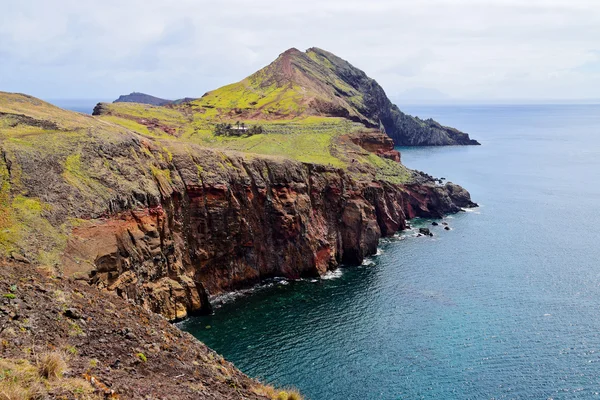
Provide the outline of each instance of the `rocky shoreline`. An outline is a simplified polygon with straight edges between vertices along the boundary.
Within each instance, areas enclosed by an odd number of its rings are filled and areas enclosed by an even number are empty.
[[[103,119],[62,110],[30,96],[0,92],[0,155],[0,251],[10,259],[0,260],[3,296],[0,306],[2,355],[14,369],[20,354],[25,354],[28,371],[34,371],[39,352],[58,349],[72,353],[72,376],[86,377],[82,384],[89,393],[121,394],[126,398],[144,398],[149,395],[176,398],[240,398],[278,398],[279,393],[245,376],[198,342],[168,322],[211,311],[210,297],[249,287],[274,277],[296,278],[321,276],[343,265],[355,265],[376,252],[379,240],[406,228],[406,220],[416,217],[438,218],[474,205],[467,190],[451,183],[442,184],[428,175],[404,168],[392,142],[384,133],[372,131],[334,135],[318,149],[326,155],[323,162],[308,162],[286,157],[208,148],[189,140],[161,136],[155,132],[141,133]],[[51,387],[52,393],[62,393],[64,387]],[[158,388],[148,387],[150,381],[163,384]],[[182,375],[186,386],[177,386]]]
[[[293,279],[319,276],[341,264],[356,265],[375,252],[380,238],[390,236],[406,227],[406,220],[415,217],[439,217],[473,205],[467,191],[451,183],[441,186],[425,177],[421,183],[398,185],[376,180],[358,181],[342,170],[325,166],[257,157],[250,160],[240,156],[199,149],[194,153],[173,153],[171,164],[171,181],[158,181],[160,197],[140,208],[119,211],[110,216],[73,229],[64,256],[65,269],[72,277],[88,272],[92,277],[91,282],[101,288],[110,290],[172,320],[182,319],[191,314],[211,311],[208,296],[250,287],[264,279],[279,276]],[[86,258],[93,262],[92,269],[84,271],[75,262]]]

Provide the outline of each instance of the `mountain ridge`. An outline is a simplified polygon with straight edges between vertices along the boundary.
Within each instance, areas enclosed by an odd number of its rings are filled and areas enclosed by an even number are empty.
[[[251,119],[296,118],[302,116],[316,116],[341,117],[356,122],[360,122],[368,128],[380,129],[389,135],[397,145],[417,146],[422,145],[475,145],[480,144],[458,129],[447,127],[431,119],[424,120],[405,114],[391,102],[380,85],[363,71],[353,66],[347,61],[325,50],[313,46],[304,53],[293,47],[282,53],[270,64],[240,81],[209,92],[192,103],[199,107],[235,110],[237,116]]]

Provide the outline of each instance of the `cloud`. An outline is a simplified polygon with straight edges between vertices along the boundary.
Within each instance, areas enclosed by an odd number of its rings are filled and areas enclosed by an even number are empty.
[[[4,6],[0,18],[0,90],[27,92],[45,98],[74,97],[113,97],[132,90],[144,91],[163,97],[198,96],[218,86],[239,80],[272,61],[278,54],[291,46],[303,49],[314,46],[326,49],[346,59],[378,80],[391,96],[418,87],[435,88],[455,98],[573,98],[600,97],[600,77],[597,67],[597,39],[600,35],[600,4],[595,0],[422,0],[418,2],[401,0],[360,1],[356,0],[305,0],[301,2],[286,0],[223,0],[218,2],[203,0],[181,0],[170,2],[159,0],[107,0],[100,2],[73,0],[21,0]]]

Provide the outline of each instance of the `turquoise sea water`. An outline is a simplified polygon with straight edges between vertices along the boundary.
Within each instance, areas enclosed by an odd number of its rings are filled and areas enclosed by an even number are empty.
[[[414,237],[410,232],[382,243],[380,254],[361,267],[344,268],[324,280],[274,283],[223,305],[212,316],[193,318],[179,325],[220,353],[246,373],[278,386],[295,385],[310,399],[587,399],[600,397],[600,106],[514,106],[404,107],[405,111],[463,129],[482,142],[483,146],[401,149],[404,164],[465,186],[481,208],[447,218],[451,231],[432,226],[435,237]],[[429,226],[430,221],[416,221]]]

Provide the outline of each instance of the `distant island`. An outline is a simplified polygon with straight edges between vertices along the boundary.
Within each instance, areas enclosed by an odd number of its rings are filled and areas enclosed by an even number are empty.
[[[169,100],[160,98],[150,95],[143,93],[137,92],[133,92],[127,95],[122,95],[112,103],[134,103],[147,104],[157,106],[163,106],[171,104],[181,104],[181,103],[194,100],[194,98],[184,98],[176,100]]]

